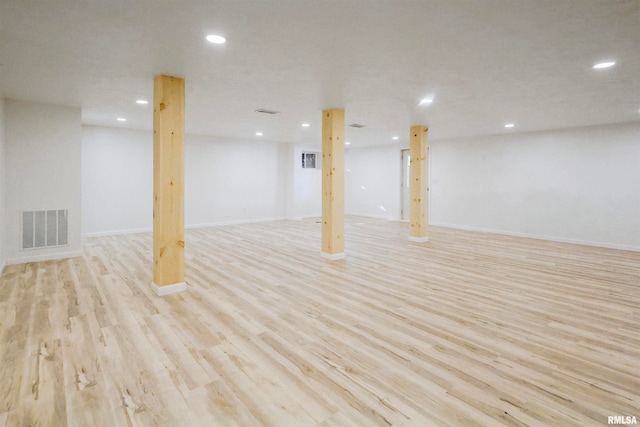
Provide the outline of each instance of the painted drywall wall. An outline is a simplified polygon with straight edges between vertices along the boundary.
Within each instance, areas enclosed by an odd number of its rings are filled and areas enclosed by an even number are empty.
[[[228,139],[202,136],[185,135],[185,223],[187,227],[214,225],[226,223],[261,221],[283,218],[286,194],[280,191],[286,170],[281,163],[287,158],[282,144]],[[86,126],[83,130],[83,143],[82,170],[83,228],[86,236],[152,230],[153,161],[153,141],[151,132]]]
[[[440,225],[627,249],[640,249],[640,123],[626,124],[523,134],[513,134],[431,142],[430,183],[431,223]]]
[[[300,219],[310,217],[320,217],[322,214],[322,177],[321,162],[318,169],[308,168],[302,168],[302,153],[307,152],[318,153],[318,160],[321,160],[321,149],[308,146],[294,146],[293,150],[294,156],[292,165],[293,169],[293,219]]]
[[[270,220],[283,218],[283,195],[279,187],[280,175],[280,149],[278,143],[235,140],[214,137],[194,136],[188,135],[185,139],[185,221],[188,226],[195,226],[226,223]]]
[[[0,99],[0,273],[1,275],[6,264],[5,248],[6,240],[5,235],[6,231],[5,220],[5,172],[6,168],[5,163],[5,137],[4,114],[4,99]]]
[[[153,204],[153,145],[151,132],[144,131],[83,126],[82,131],[82,226],[84,235],[109,234],[123,232],[150,231],[152,226]]]
[[[345,159],[345,213],[378,218],[396,220],[400,219],[401,150],[397,145],[389,146],[366,148],[359,149],[350,147],[346,152]]]
[[[81,204],[80,200],[81,172],[81,113],[79,108],[6,100],[5,105],[5,222],[6,255],[8,263],[15,263],[78,256],[81,252]],[[21,229],[22,211],[50,209],[68,209],[68,245],[57,247],[22,250]]]
[[[296,219],[295,215],[294,196],[294,176],[295,154],[296,149],[295,144],[287,143],[281,143],[279,146],[279,166],[279,181],[278,188],[280,189],[282,206],[283,217],[286,219]]]

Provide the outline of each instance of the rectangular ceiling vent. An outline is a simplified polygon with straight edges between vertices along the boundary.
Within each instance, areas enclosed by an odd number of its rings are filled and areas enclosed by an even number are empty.
[[[353,124],[348,125],[348,126],[356,128],[363,128],[367,126],[365,125],[355,123]]]
[[[256,109],[255,112],[267,114],[273,115],[278,114],[281,112],[273,110],[265,109]]]
[[[41,211],[26,211],[22,212],[22,248],[27,249],[68,245],[68,210],[43,210]]]

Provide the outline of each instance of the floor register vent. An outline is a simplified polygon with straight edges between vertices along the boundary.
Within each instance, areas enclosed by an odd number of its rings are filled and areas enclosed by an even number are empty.
[[[68,245],[68,210],[41,210],[39,211],[26,211],[22,212],[22,248],[27,249]]]

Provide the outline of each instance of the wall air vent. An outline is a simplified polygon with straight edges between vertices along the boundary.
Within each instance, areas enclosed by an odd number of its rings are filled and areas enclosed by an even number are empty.
[[[367,126],[365,125],[355,123],[353,124],[348,125],[348,126],[356,128],[363,128]]]
[[[278,114],[281,112],[273,110],[265,109],[256,109],[255,112],[267,114],[273,115]]]
[[[26,211],[22,212],[22,248],[27,249],[68,245],[68,210],[43,210],[41,211]]]
[[[321,162],[321,153],[315,152],[302,152],[302,168],[307,169],[322,169]]]

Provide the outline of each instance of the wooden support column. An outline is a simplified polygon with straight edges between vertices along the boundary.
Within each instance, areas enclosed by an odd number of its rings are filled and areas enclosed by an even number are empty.
[[[158,295],[162,296],[186,290],[184,274],[184,128],[185,83],[184,79],[162,75],[155,78],[154,83],[154,196],[153,213],[153,242],[154,262],[153,279],[154,287]]]
[[[322,257],[331,260],[343,259],[345,257],[344,250],[344,110],[340,109],[323,110],[322,145],[322,245]]]
[[[427,231],[428,217],[427,205],[428,183],[427,163],[428,149],[428,145],[427,138],[428,128],[423,126],[411,126],[410,143],[410,216],[409,221],[410,225],[409,236],[409,241],[420,242],[428,241]]]

